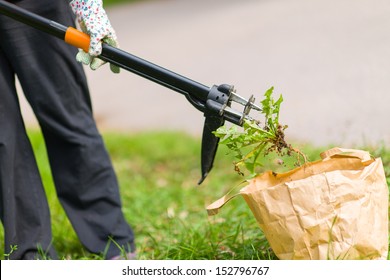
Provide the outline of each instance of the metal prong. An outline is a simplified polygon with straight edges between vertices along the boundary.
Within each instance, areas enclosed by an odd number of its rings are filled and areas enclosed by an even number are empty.
[[[247,106],[249,101],[243,97],[237,94],[233,91],[232,91],[229,99],[232,101],[236,102],[242,105]],[[250,101],[249,106],[254,109],[258,111],[261,111],[262,109],[254,103],[254,99],[253,99],[251,100]]]
[[[250,121],[254,120],[256,120],[248,115],[250,109],[249,107],[245,109],[244,108],[244,112],[239,112],[229,107],[225,107],[223,110],[224,116],[227,117],[228,120],[238,125],[242,126],[245,119]]]

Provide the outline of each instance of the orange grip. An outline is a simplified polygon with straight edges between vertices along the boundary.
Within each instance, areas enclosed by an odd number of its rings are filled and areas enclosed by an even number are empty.
[[[68,28],[65,34],[65,42],[76,47],[81,49],[87,53],[88,53],[90,42],[90,36],[72,27],[68,27]]]

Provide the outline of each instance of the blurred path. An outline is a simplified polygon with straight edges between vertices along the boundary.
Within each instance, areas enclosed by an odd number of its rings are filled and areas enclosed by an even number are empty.
[[[389,105],[390,100],[390,1],[383,0],[204,0],[154,0],[106,9],[117,32],[122,49],[209,86],[224,83],[234,84],[239,94],[247,97],[252,93],[260,99],[267,88],[275,85],[275,92],[284,95],[281,113],[282,122],[289,125],[286,133],[288,137],[318,144],[350,145],[383,141],[390,145]],[[113,76],[106,68],[95,72],[87,70],[97,120],[102,130],[122,130],[132,132],[155,129],[183,130],[196,135],[202,135],[203,115],[191,106],[183,96],[125,71]],[[23,108],[28,124],[35,123],[24,101]]]

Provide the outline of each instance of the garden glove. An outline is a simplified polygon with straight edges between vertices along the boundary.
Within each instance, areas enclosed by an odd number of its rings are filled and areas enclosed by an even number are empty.
[[[114,47],[118,47],[117,38],[114,30],[103,7],[103,0],[70,0],[70,5],[76,17],[82,31],[90,36],[90,44],[88,53],[87,53],[80,49],[76,57],[77,61],[90,66],[91,70],[95,70],[107,62],[97,58],[102,53],[102,42],[106,43]],[[110,64],[111,71],[115,73],[119,73],[120,67]]]

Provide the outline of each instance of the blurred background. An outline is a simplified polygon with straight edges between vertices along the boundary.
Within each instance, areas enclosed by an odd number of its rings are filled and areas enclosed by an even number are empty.
[[[281,122],[289,126],[285,133],[288,138],[318,145],[362,145],[390,143],[390,112],[388,107],[390,103],[390,0],[200,0],[158,0],[118,1],[114,4],[107,0],[105,4],[107,12],[119,38],[120,47],[126,51],[209,86],[225,83],[234,85],[238,94],[248,98],[252,93],[260,100],[267,89],[274,85],[276,96],[283,94],[284,100],[281,110]],[[97,71],[86,69],[92,96],[95,116],[101,131],[119,131],[134,133],[147,130],[185,131],[194,136],[202,135],[203,115],[189,104],[184,96],[123,70],[119,75],[111,74],[107,66]],[[21,97],[22,110],[28,127],[36,126],[36,122],[26,101]]]

